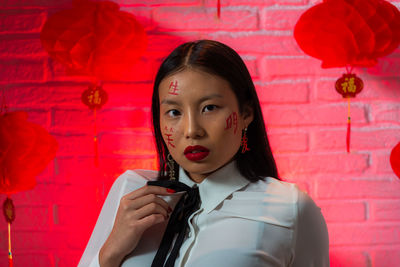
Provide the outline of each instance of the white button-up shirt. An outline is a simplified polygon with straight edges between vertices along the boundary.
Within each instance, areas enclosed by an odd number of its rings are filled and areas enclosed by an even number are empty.
[[[319,209],[308,195],[298,189],[296,185],[268,177],[263,181],[251,183],[238,172],[235,162],[231,162],[208,177],[198,185],[201,201],[200,209],[193,213],[189,219],[189,231],[182,245],[175,263],[175,267],[208,267],[212,266],[225,267],[256,267],[260,266],[277,267],[285,266],[300,267],[324,267],[329,266],[328,246],[328,236],[325,222]],[[99,267],[98,253],[111,231],[119,204],[122,196],[145,185],[148,180],[154,180],[158,174],[153,171],[126,171],[114,183],[108,195],[88,244],[78,266],[83,267]],[[150,266],[156,253],[167,223],[165,222],[154,226],[145,231],[138,245],[130,255],[122,263],[121,267],[145,267]],[[183,193],[182,192],[163,197],[173,208]],[[195,184],[181,168],[179,175],[179,180],[191,187]]]

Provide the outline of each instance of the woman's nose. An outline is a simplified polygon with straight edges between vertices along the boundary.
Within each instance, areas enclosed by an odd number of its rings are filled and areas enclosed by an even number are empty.
[[[205,132],[205,131],[201,124],[199,118],[195,115],[197,114],[189,113],[188,113],[185,119],[184,126],[184,133],[186,138],[190,138],[194,139],[199,138],[204,136]]]

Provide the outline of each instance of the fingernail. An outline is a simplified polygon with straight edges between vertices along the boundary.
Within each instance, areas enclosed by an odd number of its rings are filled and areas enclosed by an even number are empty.
[[[172,189],[168,188],[165,190],[169,193],[175,193],[176,191]]]

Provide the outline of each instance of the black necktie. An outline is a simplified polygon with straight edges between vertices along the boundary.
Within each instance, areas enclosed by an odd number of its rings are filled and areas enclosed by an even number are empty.
[[[198,186],[196,185],[192,188],[183,183],[172,180],[162,180],[158,181],[150,181],[146,183],[150,185],[160,186],[172,189],[178,192],[186,191],[186,194],[184,194],[176,205],[171,215],[160,245],[152,264],[151,267],[173,267],[186,233],[188,226],[188,219],[192,213],[198,209],[200,204],[200,198]],[[177,236],[174,245],[166,262],[165,261],[175,236]]]

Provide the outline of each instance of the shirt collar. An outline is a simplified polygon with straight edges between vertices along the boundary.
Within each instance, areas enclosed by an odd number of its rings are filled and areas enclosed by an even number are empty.
[[[234,192],[242,188],[251,182],[244,177],[243,177],[237,169],[236,166],[236,162],[232,161],[218,170],[213,173],[198,184],[200,196],[202,202],[201,207],[208,213],[215,209],[218,205],[230,195]],[[184,170],[180,167],[179,174],[179,181],[182,182],[191,187],[196,183],[190,179]]]

